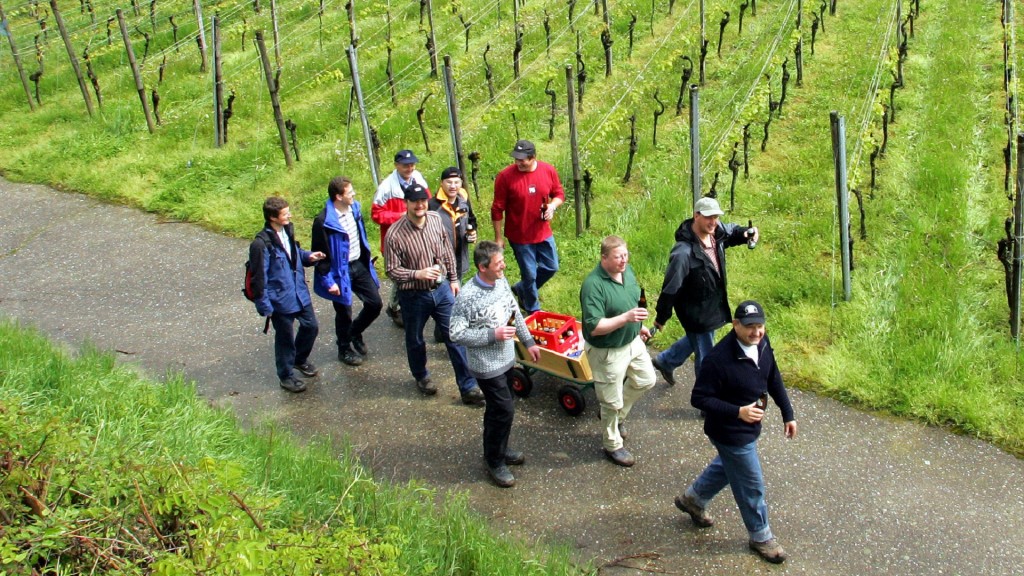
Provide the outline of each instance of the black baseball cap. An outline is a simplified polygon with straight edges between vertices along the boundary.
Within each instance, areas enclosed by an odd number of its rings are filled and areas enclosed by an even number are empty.
[[[511,152],[512,157],[521,160],[536,156],[536,150],[534,144],[528,140],[518,140]]]
[[[403,188],[403,192],[405,200],[409,201],[426,200],[430,198],[430,196],[426,188],[421,185],[416,183],[413,183]]]
[[[398,164],[413,164],[418,163],[418,159],[414,153],[411,150],[405,149],[396,153],[394,158],[394,162]]]
[[[758,302],[752,300],[748,300],[739,304],[734,313],[734,318],[744,325],[761,324],[765,324],[765,314],[763,308]]]

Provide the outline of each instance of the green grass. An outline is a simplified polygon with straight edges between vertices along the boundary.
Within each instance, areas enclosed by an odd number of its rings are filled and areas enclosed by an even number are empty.
[[[126,367],[116,365],[112,354],[85,349],[74,358],[52,346],[39,334],[6,322],[0,324],[0,492],[0,571],[19,575],[26,564],[46,573],[60,565],[63,574],[83,574],[107,562],[80,543],[95,540],[102,549],[132,566],[120,573],[161,573],[160,564],[197,560],[188,570],[214,574],[287,574],[322,573],[313,567],[302,568],[298,554],[288,555],[288,541],[302,549],[321,549],[334,557],[322,560],[321,570],[343,570],[348,559],[361,573],[414,574],[580,574],[586,570],[571,563],[569,549],[512,542],[490,532],[484,519],[469,511],[464,496],[456,494],[439,501],[436,491],[415,483],[399,486],[376,482],[347,450],[338,458],[338,447],[327,438],[300,441],[274,427],[241,432],[232,414],[210,408],[180,376],[161,382],[145,380]],[[52,511],[43,517],[31,514],[18,487],[29,486]],[[137,503],[143,500],[165,540],[179,543],[175,552],[157,544]],[[251,521],[229,494],[240,494],[264,527],[256,535]],[[338,543],[339,534],[357,540],[349,551]],[[212,558],[213,565],[200,565],[203,557]],[[360,551],[373,551],[373,556],[360,558]],[[245,571],[246,557],[256,565]]]
[[[809,53],[810,3],[804,2],[805,84],[798,88],[791,49],[792,23],[781,24],[791,2],[759,2],[757,18],[747,13],[742,37],[737,34],[738,1],[708,2],[708,81],[700,92],[705,192],[717,170],[723,175],[718,191],[728,194],[729,172],[723,168],[743,123],[751,122],[751,174],[737,183],[735,221],[753,220],[764,232],[758,250],[729,252],[731,301],[757,297],[769,307],[770,327],[789,382],[860,406],[953,427],[1024,454],[1024,430],[1009,417],[1024,398],[1020,349],[1008,336],[1002,272],[994,255],[1010,205],[1003,194],[1000,150],[1004,143],[1000,8],[987,2],[924,3],[905,65],[907,86],[896,94],[897,112],[875,190],[866,190],[868,143],[850,174],[866,195],[868,240],[856,239],[852,302],[842,303],[828,112],[836,109],[847,119],[848,151],[866,134],[880,142],[877,111],[870,131],[860,125],[893,2],[880,0],[841,4]],[[227,85],[239,94],[225,149],[212,148],[208,76],[198,74],[194,42],[169,51],[166,78],[160,87],[165,125],[148,135],[119,45],[106,47],[102,27],[89,33],[77,11],[66,12],[78,46],[89,43],[108,100],[92,121],[87,118],[59,42],[50,37],[42,86],[44,106],[30,115],[11,66],[0,69],[0,170],[10,178],[47,183],[191,221],[235,236],[251,236],[260,225],[260,203],[267,194],[283,194],[292,202],[302,237],[308,234],[309,219],[322,207],[324,183],[337,172],[353,176],[360,201],[368,203],[373,192],[357,117],[348,123],[347,23],[340,5],[327,4],[321,50],[314,2],[283,7],[282,108],[299,126],[303,161],[286,171],[251,41],[253,29],[270,30],[268,8],[258,17],[247,3],[220,2],[205,8],[207,18],[218,9],[224,18]],[[659,2],[651,31],[649,1],[611,2],[615,71],[605,79],[599,34],[603,24],[590,3],[578,2],[576,26],[590,79],[579,120],[582,162],[595,175],[592,228],[576,239],[571,201],[554,222],[563,269],[543,290],[546,309],[578,313],[578,281],[595,265],[599,238],[612,233],[626,237],[641,284],[655,294],[674,232],[690,206],[687,112],[674,116],[681,55],[696,57],[697,2],[677,2],[671,17]],[[501,19],[491,3],[435,2],[439,55],[452,55],[466,149],[481,151],[479,214],[488,213],[492,176],[506,164],[517,118],[519,135],[537,141],[541,158],[556,164],[571,195],[564,66],[575,61],[576,34],[567,27],[564,1],[528,2],[519,15],[525,27],[522,80],[513,81],[511,5],[502,2]],[[395,149],[413,147],[430,184],[451,160],[441,83],[429,78],[417,3],[391,3],[394,68],[399,77],[397,105],[392,103],[384,82],[384,2],[357,3],[361,72],[371,123],[380,131],[383,174]],[[778,99],[781,60],[788,57],[792,77],[783,114],[772,122],[769,147],[759,152],[768,89],[760,70],[771,74],[772,94]],[[8,9],[16,37],[28,55],[34,26],[24,5]],[[630,184],[622,184],[629,140],[628,117],[636,113],[640,144]],[[650,145],[654,88],[669,107],[659,122],[658,147]],[[554,141],[547,141],[548,79],[557,93],[558,114]],[[488,43],[498,97],[490,103],[480,54]],[[425,153],[414,112],[430,92],[425,121],[433,152]],[[723,10],[733,11],[720,59],[716,54],[718,18]],[[474,21],[468,54],[454,7]],[[629,14],[638,15],[632,58],[626,57]],[[551,15],[552,45],[549,57],[544,48],[544,11]],[[169,47],[169,30],[161,25],[153,52]],[[665,346],[682,331],[672,324],[654,345]],[[148,87],[156,85],[154,55],[144,71]],[[883,66],[880,103],[887,101],[889,74]],[[196,26],[182,16],[182,37]],[[163,10],[186,9],[184,2],[168,2]],[[860,224],[852,201],[854,232]],[[135,19],[146,30],[148,15]]]

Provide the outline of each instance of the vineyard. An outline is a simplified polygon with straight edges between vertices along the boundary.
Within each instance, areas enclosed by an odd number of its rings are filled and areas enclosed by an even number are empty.
[[[539,158],[557,166],[570,197],[555,222],[563,269],[544,290],[544,308],[578,313],[577,284],[596,261],[598,240],[611,232],[626,237],[640,282],[656,294],[675,227],[692,212],[691,118],[698,117],[700,193],[717,195],[731,221],[753,221],[763,232],[758,250],[730,254],[731,301],[757,297],[769,307],[773,337],[790,381],[857,405],[949,425],[1024,452],[1024,427],[1004,414],[1024,404],[1019,348],[1008,335],[1006,290],[996,248],[1013,205],[1008,180],[1013,153],[1016,38],[999,2],[980,0],[960,3],[828,0],[484,0],[221,2],[155,0],[123,6],[101,0],[55,1],[4,5],[4,32],[12,49],[0,56],[0,169],[9,178],[47,183],[246,237],[260,227],[262,197],[281,193],[291,201],[303,235],[323,202],[326,181],[339,172],[353,177],[360,202],[369,203],[374,186],[371,162],[386,176],[395,150],[413,148],[432,187],[444,167],[463,161],[478,214],[488,209],[494,175],[509,162],[508,151],[517,137],[536,141]],[[843,302],[829,112],[845,117],[854,268],[852,301]],[[456,99],[463,158],[456,158],[446,101]],[[349,56],[356,58],[369,136],[364,134]],[[575,115],[579,172],[575,171],[569,115]],[[681,332],[676,324],[653,343],[662,348]],[[577,235],[576,210],[585,217],[584,233]],[[453,77],[454,93],[446,91],[445,72]]]

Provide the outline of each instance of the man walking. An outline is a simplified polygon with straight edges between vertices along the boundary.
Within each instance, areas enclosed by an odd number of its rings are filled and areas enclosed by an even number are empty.
[[[632,268],[628,265],[629,255],[625,241],[617,236],[608,236],[601,242],[601,262],[584,280],[580,293],[585,350],[592,370],[603,426],[603,446],[606,456],[617,465],[628,467],[635,463],[634,457],[623,447],[624,425],[634,403],[654,385],[656,377],[645,343],[651,332],[641,324],[648,316],[647,309],[638,306],[640,289]]]
[[[288,202],[279,197],[268,197],[263,206],[265,226],[250,245],[249,254],[250,269],[257,271],[253,280],[254,303],[260,316],[269,316],[275,331],[275,364],[281,387],[290,392],[303,392],[306,388],[305,383],[293,376],[293,368],[308,377],[317,376],[317,369],[308,359],[318,333],[318,326],[305,278],[303,266],[311,266],[325,257],[324,253],[316,251],[312,252],[301,249],[295,241]],[[298,333],[293,336],[294,321],[299,323]]]
[[[418,159],[411,150],[405,149],[396,153],[394,157],[394,171],[380,182],[374,196],[371,212],[371,217],[373,221],[380,225],[381,235],[381,250],[384,251],[387,233],[392,224],[401,219],[406,214],[406,207],[403,198],[403,189],[414,183],[421,185],[425,189],[429,190],[426,180],[416,168]],[[402,324],[397,297],[397,289],[392,289],[386,313],[399,328]]]
[[[522,465],[525,459],[524,453],[508,449],[508,441],[514,418],[514,401],[509,384],[509,377],[515,361],[515,344],[513,339],[517,334],[534,363],[540,360],[540,349],[535,343],[515,302],[504,273],[506,267],[502,250],[495,242],[483,241],[474,250],[474,263],[478,272],[458,294],[452,314],[450,332],[452,341],[467,346],[469,372],[475,377],[486,399],[486,406],[483,418],[483,452],[490,476],[499,487],[512,487],[516,480],[506,465]]]
[[[794,438],[797,433],[797,423],[770,344],[765,332],[765,315],[760,303],[748,300],[737,306],[732,323],[734,329],[720,341],[705,358],[691,396],[691,404],[706,413],[703,430],[719,453],[697,478],[675,502],[677,507],[690,516],[695,525],[702,528],[713,525],[713,520],[705,511],[708,504],[726,485],[730,486],[749,536],[749,547],[769,563],[782,563],[786,558],[786,554],[769,527],[764,480],[757,450],[757,444],[770,395],[781,413],[786,438]]]
[[[313,221],[311,248],[327,255],[315,267],[314,290],[317,295],[331,301],[335,311],[335,329],[337,340],[339,361],[352,366],[360,366],[369,352],[362,335],[379,315],[383,306],[379,291],[379,280],[373,265],[360,204],[355,198],[355,191],[350,179],[340,176],[331,180],[328,186],[328,199],[325,207]],[[353,294],[362,301],[362,309],[354,322],[352,318]]]
[[[729,322],[729,307],[727,295],[725,248],[758,241],[758,229],[722,223],[718,219],[724,213],[715,199],[705,196],[696,202],[693,217],[682,222],[675,233],[676,244],[671,250],[660,296],[656,306],[655,328],[661,329],[669,321],[674,308],[686,334],[653,359],[653,364],[670,386],[676,383],[673,372],[693,353],[695,375],[700,371],[702,360],[714,345],[714,331]]]
[[[426,188],[418,184],[412,184],[403,191],[407,211],[405,216],[394,223],[388,233],[385,249],[386,273],[396,285],[402,318],[405,326],[405,342],[409,367],[418,389],[426,396],[438,393],[426,366],[427,357],[423,331],[427,318],[432,318],[440,327],[446,349],[453,368],[463,404],[482,405],[485,398],[468,368],[465,348],[451,342],[449,335],[450,315],[459,286],[452,249],[438,214],[427,210],[429,194]]]
[[[528,314],[540,309],[538,291],[559,269],[558,255],[550,223],[556,210],[564,201],[564,191],[556,170],[552,165],[537,160],[535,145],[527,140],[518,140],[511,153],[515,162],[498,173],[495,182],[491,215],[495,231],[495,242],[503,248],[506,237],[510,243],[520,271],[520,281],[511,287],[520,304]]]

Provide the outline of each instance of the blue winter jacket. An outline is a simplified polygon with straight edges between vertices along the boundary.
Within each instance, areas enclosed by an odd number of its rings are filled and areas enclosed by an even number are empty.
[[[311,247],[313,251],[323,251],[328,257],[316,264],[314,276],[314,292],[321,297],[348,306],[352,305],[352,285],[349,269],[350,239],[348,234],[340,223],[332,201],[328,199],[325,207],[313,221]],[[359,202],[354,202],[351,209],[359,231],[360,255],[359,259],[367,268],[375,284],[379,287],[380,282],[371,260],[371,253]],[[340,288],[340,295],[332,295],[327,291],[335,284]]]
[[[257,239],[250,245],[250,262],[257,270],[262,269],[264,273],[264,287],[254,301],[258,313],[262,316],[269,316],[273,313],[294,314],[313,303],[306,282],[303,266],[311,266],[310,251],[301,249],[295,241],[293,228],[290,223],[285,228],[295,258],[290,259],[276,232],[268,226],[257,235]]]

